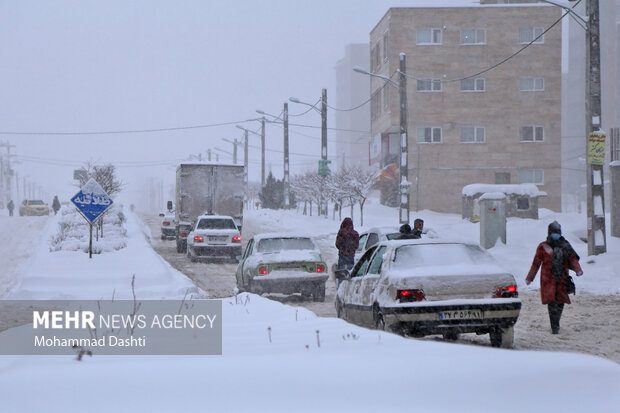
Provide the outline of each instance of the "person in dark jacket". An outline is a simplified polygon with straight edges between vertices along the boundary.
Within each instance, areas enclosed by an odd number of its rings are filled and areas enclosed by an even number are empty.
[[[53,202],[52,204],[52,208],[55,214],[56,215],[61,206],[59,201],[58,196],[54,196]]]
[[[568,271],[572,270],[580,277],[583,273],[579,263],[579,257],[570,244],[561,234],[561,225],[555,221],[548,225],[548,235],[546,240],[538,245],[533,262],[526,278],[526,284],[529,285],[535,278],[538,270],[541,265],[541,298],[542,304],[547,304],[552,334],[559,334],[560,320],[564,304],[571,304],[566,287],[566,283],[569,276]]]
[[[359,236],[358,232],[354,230],[352,219],[347,216],[342,222],[336,238],[336,242],[335,244],[338,250],[338,269],[351,269],[354,264],[354,259],[355,253],[359,245]]]
[[[414,220],[414,226],[412,230],[412,234],[416,235],[416,238],[421,238],[423,230],[424,222],[421,218],[418,218]]]
[[[9,216],[13,216],[14,204],[12,200],[9,200],[8,205],[7,203],[7,208],[9,212]]]
[[[401,234],[394,239],[418,239],[421,237],[417,234],[412,232],[412,230],[409,224],[403,224],[399,229],[399,233]]]

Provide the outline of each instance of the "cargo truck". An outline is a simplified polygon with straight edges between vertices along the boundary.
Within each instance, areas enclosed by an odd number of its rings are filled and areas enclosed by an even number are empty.
[[[232,217],[240,231],[243,224],[243,205],[245,188],[244,183],[244,169],[243,165],[205,162],[195,162],[178,164],[176,171],[175,210],[175,233],[177,252],[184,254],[187,250],[187,237],[197,218],[202,215],[219,215]]]

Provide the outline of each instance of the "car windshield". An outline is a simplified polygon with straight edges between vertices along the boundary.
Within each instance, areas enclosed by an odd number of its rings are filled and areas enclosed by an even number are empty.
[[[406,269],[414,267],[429,267],[434,266],[457,265],[482,264],[494,263],[493,258],[479,247],[474,245],[460,244],[420,244],[416,245],[405,245],[397,248],[393,266],[396,269]]]
[[[30,200],[29,202],[28,200],[28,205],[44,205],[43,201],[41,200]]]
[[[399,232],[395,232],[397,233],[392,233],[386,234],[387,239],[390,240],[396,239],[400,234]]]
[[[220,218],[210,218],[206,219],[201,219],[198,224],[197,229],[236,229],[235,223],[232,219]]]
[[[315,248],[313,241],[308,238],[269,238],[260,240],[257,246],[257,251],[261,253],[269,253],[287,250],[314,250]]]

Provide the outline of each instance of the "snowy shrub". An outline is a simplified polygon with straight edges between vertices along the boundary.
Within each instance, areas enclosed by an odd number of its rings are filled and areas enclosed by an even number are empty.
[[[52,238],[50,242],[50,251],[77,251],[88,252],[89,246],[89,225],[74,206],[63,206],[59,212],[60,217],[58,221],[58,231]],[[126,247],[126,230],[123,225],[126,219],[120,206],[113,206],[103,215],[103,234],[100,233],[97,240],[97,225],[93,226],[93,254],[99,254],[105,252],[110,252],[121,249]]]

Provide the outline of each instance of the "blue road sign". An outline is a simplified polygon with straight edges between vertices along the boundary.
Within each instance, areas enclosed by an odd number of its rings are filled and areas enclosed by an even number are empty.
[[[95,221],[112,205],[113,201],[103,189],[92,177],[81,189],[81,190],[72,197],[71,200],[78,210],[91,224]]]

